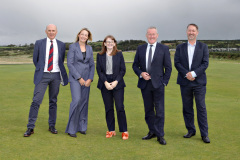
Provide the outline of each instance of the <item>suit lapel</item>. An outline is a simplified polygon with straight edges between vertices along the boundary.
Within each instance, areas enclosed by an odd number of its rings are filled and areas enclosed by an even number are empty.
[[[145,44],[142,51],[143,53],[142,52],[143,58],[143,63],[144,61],[143,65],[144,63],[143,67],[143,69],[144,67],[146,71],[147,70],[146,65],[146,59],[147,45],[149,44]]]
[[[112,67],[113,72],[114,74],[115,65],[113,64],[118,64],[116,62],[118,58],[117,59],[117,54],[114,56],[112,56],[112,62],[113,60],[112,64],[113,62]]]
[[[81,51],[80,46],[78,42],[76,42],[75,45],[77,53],[76,57],[77,56],[78,57],[82,60],[83,60],[83,56]],[[87,55],[87,54],[86,53],[86,55]]]
[[[183,47],[184,53],[184,55],[186,59],[187,65],[188,67],[189,65],[188,52],[188,41],[186,44],[185,42]]]
[[[192,61],[192,65],[197,56],[197,52],[199,49],[199,44],[197,40],[196,43],[196,44],[193,57]]]
[[[90,54],[91,56],[90,51],[90,46],[86,45],[86,56],[84,61],[86,61],[88,58],[89,60]]]
[[[153,62],[155,58],[156,60],[156,56],[157,57],[160,52],[161,54],[160,49],[161,51],[161,46],[158,42],[156,45],[156,47],[151,63],[152,61],[151,65]]]
[[[188,43],[185,43],[184,46],[184,54],[187,60],[188,60]]]
[[[104,72],[105,74],[106,72],[106,59],[107,53],[104,54],[100,56],[102,56],[102,61]]]
[[[42,45],[41,43],[43,50],[42,56],[44,61],[45,63],[46,55],[46,50],[47,42],[47,38],[45,38],[44,40],[43,38]]]
[[[61,48],[60,44],[58,40],[56,40],[58,48],[58,57],[60,61],[61,57],[61,52],[62,54],[61,50],[62,46]]]

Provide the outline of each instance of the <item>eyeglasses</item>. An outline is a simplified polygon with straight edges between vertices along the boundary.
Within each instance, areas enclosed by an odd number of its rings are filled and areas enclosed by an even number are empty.
[[[109,44],[113,44],[115,42],[113,41],[106,41],[105,43]]]

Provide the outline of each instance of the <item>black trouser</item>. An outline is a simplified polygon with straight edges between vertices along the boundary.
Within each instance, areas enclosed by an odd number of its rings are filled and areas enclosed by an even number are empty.
[[[158,88],[154,88],[152,84],[151,80],[149,80],[145,88],[141,90],[144,103],[145,113],[145,120],[148,126],[150,132],[155,133],[158,137],[162,136],[160,137],[164,136],[164,118],[165,120],[164,111],[164,85],[162,85]]]
[[[114,107],[114,100],[115,102],[115,107],[116,105],[118,123],[120,132],[126,132],[127,130],[127,125],[126,116],[124,108],[124,103],[123,105],[124,99],[124,88],[119,89],[107,90],[105,86],[104,86],[101,91],[104,103],[105,104],[106,120],[109,132],[110,131],[115,131],[115,126]],[[112,75],[107,75],[107,80],[108,82],[112,82],[114,81],[112,77]]]
[[[188,132],[195,133],[196,131],[194,123],[194,117],[193,100],[195,96],[196,107],[197,109],[197,118],[199,127],[201,134],[201,136],[208,136],[208,129],[207,114],[205,102],[206,86],[196,85],[198,86],[191,85],[189,86],[180,86],[181,90],[182,99],[183,107],[183,113],[186,129],[187,127]]]

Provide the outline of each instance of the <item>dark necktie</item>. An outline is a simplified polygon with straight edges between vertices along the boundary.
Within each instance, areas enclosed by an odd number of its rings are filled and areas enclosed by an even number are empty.
[[[149,54],[148,59],[148,63],[147,72],[150,73],[151,71],[151,67],[152,53],[152,46],[154,45],[150,45]]]
[[[53,41],[49,41],[52,43],[51,44],[49,52],[48,66],[48,69],[46,70],[51,71],[52,71],[53,67]]]

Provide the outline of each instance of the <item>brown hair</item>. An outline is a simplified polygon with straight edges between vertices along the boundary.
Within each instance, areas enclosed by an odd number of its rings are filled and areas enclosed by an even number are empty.
[[[112,55],[117,55],[115,54],[121,50],[118,50],[117,47],[117,42],[115,38],[111,35],[107,35],[109,36],[106,36],[102,43],[102,49],[100,53],[98,54],[102,55],[106,53],[107,49],[105,45],[104,44],[108,38],[112,39],[114,41],[115,45],[113,48],[113,50],[111,54]]]
[[[86,42],[87,45],[88,40],[91,41],[92,41],[92,35],[90,31],[89,32],[88,28],[82,28],[78,33],[76,37],[75,43],[76,42],[80,41],[79,40],[79,34],[84,30],[88,32],[88,38]]]
[[[195,26],[198,31],[198,26],[196,24],[192,23],[190,24],[189,25],[188,23],[187,30],[189,26]]]

